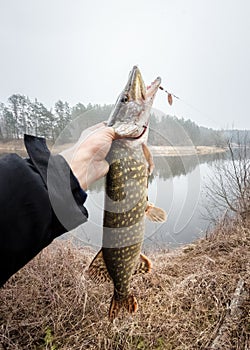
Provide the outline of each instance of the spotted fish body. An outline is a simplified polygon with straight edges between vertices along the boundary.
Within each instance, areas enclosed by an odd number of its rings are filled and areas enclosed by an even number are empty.
[[[145,229],[145,213],[152,221],[166,221],[165,212],[158,208],[153,209],[148,205],[147,194],[148,176],[153,167],[152,158],[146,146],[148,131],[148,120],[153,100],[160,83],[160,78],[157,78],[147,90],[145,86],[138,68],[134,67],[130,74],[127,85],[120,96],[108,121],[108,125],[113,127],[118,138],[113,142],[107,158],[110,165],[106,180],[102,248],[89,267],[89,275],[98,283],[108,280],[112,280],[114,287],[114,294],[110,305],[109,317],[112,322],[116,318],[120,309],[125,308],[132,314],[138,309],[137,299],[130,293],[130,285],[131,279],[134,274],[149,272],[151,268],[151,263],[145,255],[141,254],[141,250]]]
[[[129,296],[129,287],[132,274],[135,270],[138,261],[140,256],[142,242],[144,237],[145,225],[145,212],[147,204],[147,183],[148,171],[144,159],[144,155],[141,147],[132,147],[126,146],[126,142],[119,140],[114,142],[107,160],[111,162],[109,171],[106,180],[106,196],[104,216],[103,241],[103,257],[107,267],[109,274],[113,281],[115,286],[114,296],[115,300],[122,300]]]

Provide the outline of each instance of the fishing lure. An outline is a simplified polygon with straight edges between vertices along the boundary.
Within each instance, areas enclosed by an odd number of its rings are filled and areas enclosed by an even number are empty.
[[[159,86],[159,89],[167,93],[168,97],[168,102],[170,106],[173,104],[173,97],[177,99],[179,99],[179,97],[175,95],[174,94],[169,92],[161,86]]]

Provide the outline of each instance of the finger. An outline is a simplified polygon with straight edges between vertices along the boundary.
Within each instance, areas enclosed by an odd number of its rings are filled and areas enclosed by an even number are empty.
[[[105,127],[106,126],[105,122],[101,122],[99,123],[94,125],[86,129],[87,130],[93,131],[98,129],[101,128]]]
[[[105,126],[106,125],[102,122],[103,123],[99,123],[92,126],[82,131],[81,135],[80,136],[79,140],[81,140],[81,141],[85,139],[90,135],[91,135],[95,132],[104,128]]]
[[[85,130],[83,130],[77,142],[77,143],[81,143],[83,142],[92,135],[99,131],[100,130],[101,130],[106,127],[102,124],[104,123],[100,123],[98,124],[97,124]]]
[[[97,169],[99,174],[99,178],[103,177],[104,176],[108,173],[109,169],[109,165],[107,161],[105,160],[101,160],[103,161],[99,161],[97,164]]]
[[[107,127],[101,128],[98,130],[96,130],[96,132],[102,134],[102,135],[107,137],[111,139],[112,140],[114,140],[116,135],[114,130],[113,127],[109,127],[105,126]]]
[[[109,169],[109,165],[107,161],[103,160],[101,161],[94,161],[89,164],[85,178],[86,188],[87,188],[93,183],[106,175]]]
[[[111,142],[115,139],[115,132],[113,128],[111,127],[105,127],[105,126],[98,129],[91,131],[87,134],[84,135],[84,139],[82,136],[80,140],[81,143],[86,141],[91,142],[93,147],[102,147],[107,144],[109,144],[109,146],[111,146]]]

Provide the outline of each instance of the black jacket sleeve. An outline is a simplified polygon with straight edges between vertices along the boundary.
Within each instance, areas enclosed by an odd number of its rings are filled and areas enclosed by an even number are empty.
[[[25,144],[29,155],[29,159],[23,159],[15,154],[10,154],[5,156],[0,159],[0,287],[4,284],[10,276],[14,274],[46,246],[51,243],[54,238],[86,221],[88,216],[87,210],[83,205],[87,196],[85,192],[81,189],[79,184],[63,157],[59,155],[52,156],[48,150],[44,139],[31,136],[25,135]]]

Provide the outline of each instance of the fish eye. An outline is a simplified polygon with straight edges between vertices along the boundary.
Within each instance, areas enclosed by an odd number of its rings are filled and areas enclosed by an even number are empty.
[[[121,102],[124,103],[128,102],[128,100],[129,100],[127,95],[125,95],[121,98]]]

